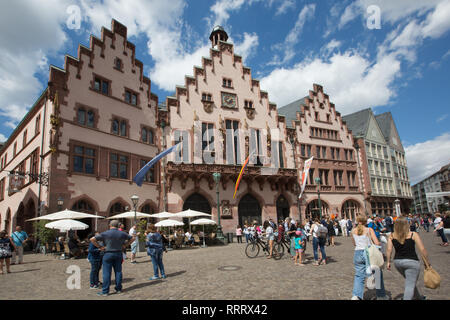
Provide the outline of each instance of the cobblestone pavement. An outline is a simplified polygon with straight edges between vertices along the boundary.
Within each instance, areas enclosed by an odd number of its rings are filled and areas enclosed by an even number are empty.
[[[148,256],[143,252],[138,254],[137,265],[130,264],[128,259],[124,263],[123,294],[113,294],[107,297],[98,297],[95,290],[89,290],[90,263],[85,259],[75,260],[59,260],[51,255],[35,254],[25,255],[25,264],[12,266],[12,273],[0,275],[0,299],[61,299],[65,300],[78,299],[88,300],[95,299],[159,299],[163,300],[178,299],[247,299],[251,300],[268,299],[282,300],[301,299],[350,299],[352,290],[354,271],[352,262],[353,254],[353,246],[350,238],[336,237],[336,247],[326,247],[329,264],[322,266],[312,266],[312,247],[309,242],[306,253],[310,260],[305,267],[295,266],[287,255],[278,261],[267,259],[262,255],[254,259],[247,258],[244,252],[245,244],[232,243],[226,246],[174,250],[164,255],[164,263],[168,279],[153,281],[148,280],[152,275],[152,265]],[[450,259],[450,247],[440,247],[440,239],[432,233],[420,232],[430,256],[430,262],[442,277],[441,288],[437,290],[426,289],[423,285],[423,265],[418,284],[420,291],[426,295],[428,299],[450,299],[450,279],[445,276]],[[402,298],[404,280],[393,267],[392,271],[384,271],[385,285],[388,295],[395,299]],[[81,289],[67,290],[66,281],[70,275],[65,273],[69,265],[78,265],[81,269]],[[366,290],[365,298],[371,299],[374,295],[374,290]],[[234,270],[231,266],[236,266],[238,270]],[[111,292],[115,291],[111,285]]]

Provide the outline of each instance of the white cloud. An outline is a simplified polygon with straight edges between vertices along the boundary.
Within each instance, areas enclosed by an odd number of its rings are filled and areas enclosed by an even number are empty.
[[[281,62],[278,54],[275,55],[273,60],[268,65],[273,65],[284,64],[290,61],[294,58],[296,52],[294,48],[298,42],[302,33],[305,23],[309,20],[311,20],[314,16],[316,4],[310,4],[303,7],[298,16],[294,27],[290,30],[283,43],[279,43],[273,46],[272,48],[282,52],[284,56]]]
[[[215,18],[214,25],[222,25],[229,19],[231,10],[232,11],[236,11],[240,9],[247,1],[243,0],[219,0],[209,9],[215,14]]]
[[[443,166],[450,162],[450,131],[430,140],[406,147],[405,150],[407,160],[410,179],[411,183],[414,184],[424,179],[439,170]]]
[[[400,74],[400,62],[391,55],[386,55],[373,64],[358,53],[348,51],[344,53],[336,53],[328,60],[317,58],[299,63],[290,68],[281,68],[273,71],[261,80],[261,87],[270,93],[270,100],[276,102],[280,107],[304,96],[312,89],[312,84],[317,83],[323,85],[325,90],[336,105],[337,110],[343,114],[347,114],[368,107],[373,107],[388,104],[396,92],[392,88],[392,83]]]
[[[276,15],[280,15],[286,13],[289,9],[294,8],[295,8],[295,1],[293,0],[282,0],[280,7],[279,5],[275,14]]]
[[[448,117],[448,114],[445,114],[441,116],[435,121],[438,123],[444,120]]]
[[[7,139],[7,137],[6,137],[2,134],[0,132],[0,142],[5,142]]]
[[[450,57],[450,50],[449,50],[443,55],[442,59],[446,59],[446,58]]]
[[[47,55],[55,54],[63,45],[67,38],[61,26],[67,18],[66,12],[69,1],[50,0],[42,2],[30,1],[11,1],[0,10],[0,35],[0,114],[8,119],[4,126],[14,128],[39,96],[40,92],[44,89],[44,85],[36,78],[36,74],[44,72],[48,66]]]
[[[361,12],[361,8],[358,3],[359,2],[353,2],[353,3],[347,6],[342,14],[338,25],[338,29],[342,29],[346,24],[353,20],[359,15],[363,12]]]
[[[242,56],[244,61],[245,61],[250,57],[256,53],[255,50],[259,43],[258,37],[256,33],[248,34],[250,33],[244,33],[244,38],[242,42],[242,43],[235,44],[234,49],[234,53]]]
[[[423,34],[424,38],[430,37],[433,38],[438,38],[448,31],[450,28],[450,0],[445,0],[437,5],[435,9],[432,13],[428,15],[423,28]]]

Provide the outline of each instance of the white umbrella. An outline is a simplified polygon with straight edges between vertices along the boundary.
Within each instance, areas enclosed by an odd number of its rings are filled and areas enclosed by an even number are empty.
[[[194,210],[188,209],[183,211],[182,211],[175,214],[174,216],[178,217],[189,218],[189,231],[191,231],[190,222],[190,218],[195,217],[202,216],[206,216],[211,217],[211,215],[206,213]]]
[[[193,225],[203,225],[203,234],[204,232],[204,225],[213,225],[217,223],[214,220],[203,218],[196,220],[190,223]],[[206,247],[205,242],[205,235],[203,235],[203,247]]]
[[[68,219],[62,219],[64,220],[60,220],[48,223],[44,226],[47,228],[53,229],[57,229],[63,232],[71,230],[84,230],[90,227],[86,224],[76,220]]]
[[[175,216],[175,214],[174,213],[164,212],[166,211],[154,214],[149,215],[153,218],[161,219],[166,218],[170,218]]]
[[[57,212],[43,216],[38,217],[27,220],[26,221],[47,220],[52,220],[71,219],[76,219],[97,218],[104,218],[104,217],[96,215],[79,212],[66,209],[65,210]]]
[[[106,218],[109,219],[121,219],[134,218],[135,216],[135,212],[133,211],[129,211],[127,212],[122,213]],[[136,217],[139,218],[150,218],[153,217],[149,214],[144,213],[140,212],[136,212]]]
[[[155,227],[166,227],[179,226],[183,226],[184,224],[185,223],[176,220],[166,219],[168,220],[163,220],[155,224]]]

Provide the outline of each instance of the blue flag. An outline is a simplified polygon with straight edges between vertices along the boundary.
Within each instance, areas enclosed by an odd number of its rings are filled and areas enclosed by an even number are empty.
[[[140,170],[133,179],[133,180],[138,186],[142,186],[143,181],[145,177],[145,176],[150,168],[161,159],[170,153],[176,150],[176,149],[181,143],[181,142],[177,144],[168,149],[167,149],[159,154],[150,161],[143,167]]]

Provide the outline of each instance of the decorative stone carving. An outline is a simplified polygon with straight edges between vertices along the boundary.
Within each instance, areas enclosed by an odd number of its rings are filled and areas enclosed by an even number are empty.
[[[251,120],[253,120],[255,117],[256,110],[253,108],[244,107],[244,108],[246,112],[247,117]]]
[[[232,207],[229,201],[230,200],[223,200],[221,203],[222,212],[221,213],[221,217],[225,219],[231,219],[233,218],[232,211]]]
[[[208,101],[202,100],[203,105],[205,112],[210,113],[214,112],[213,111],[214,103],[212,101]]]

